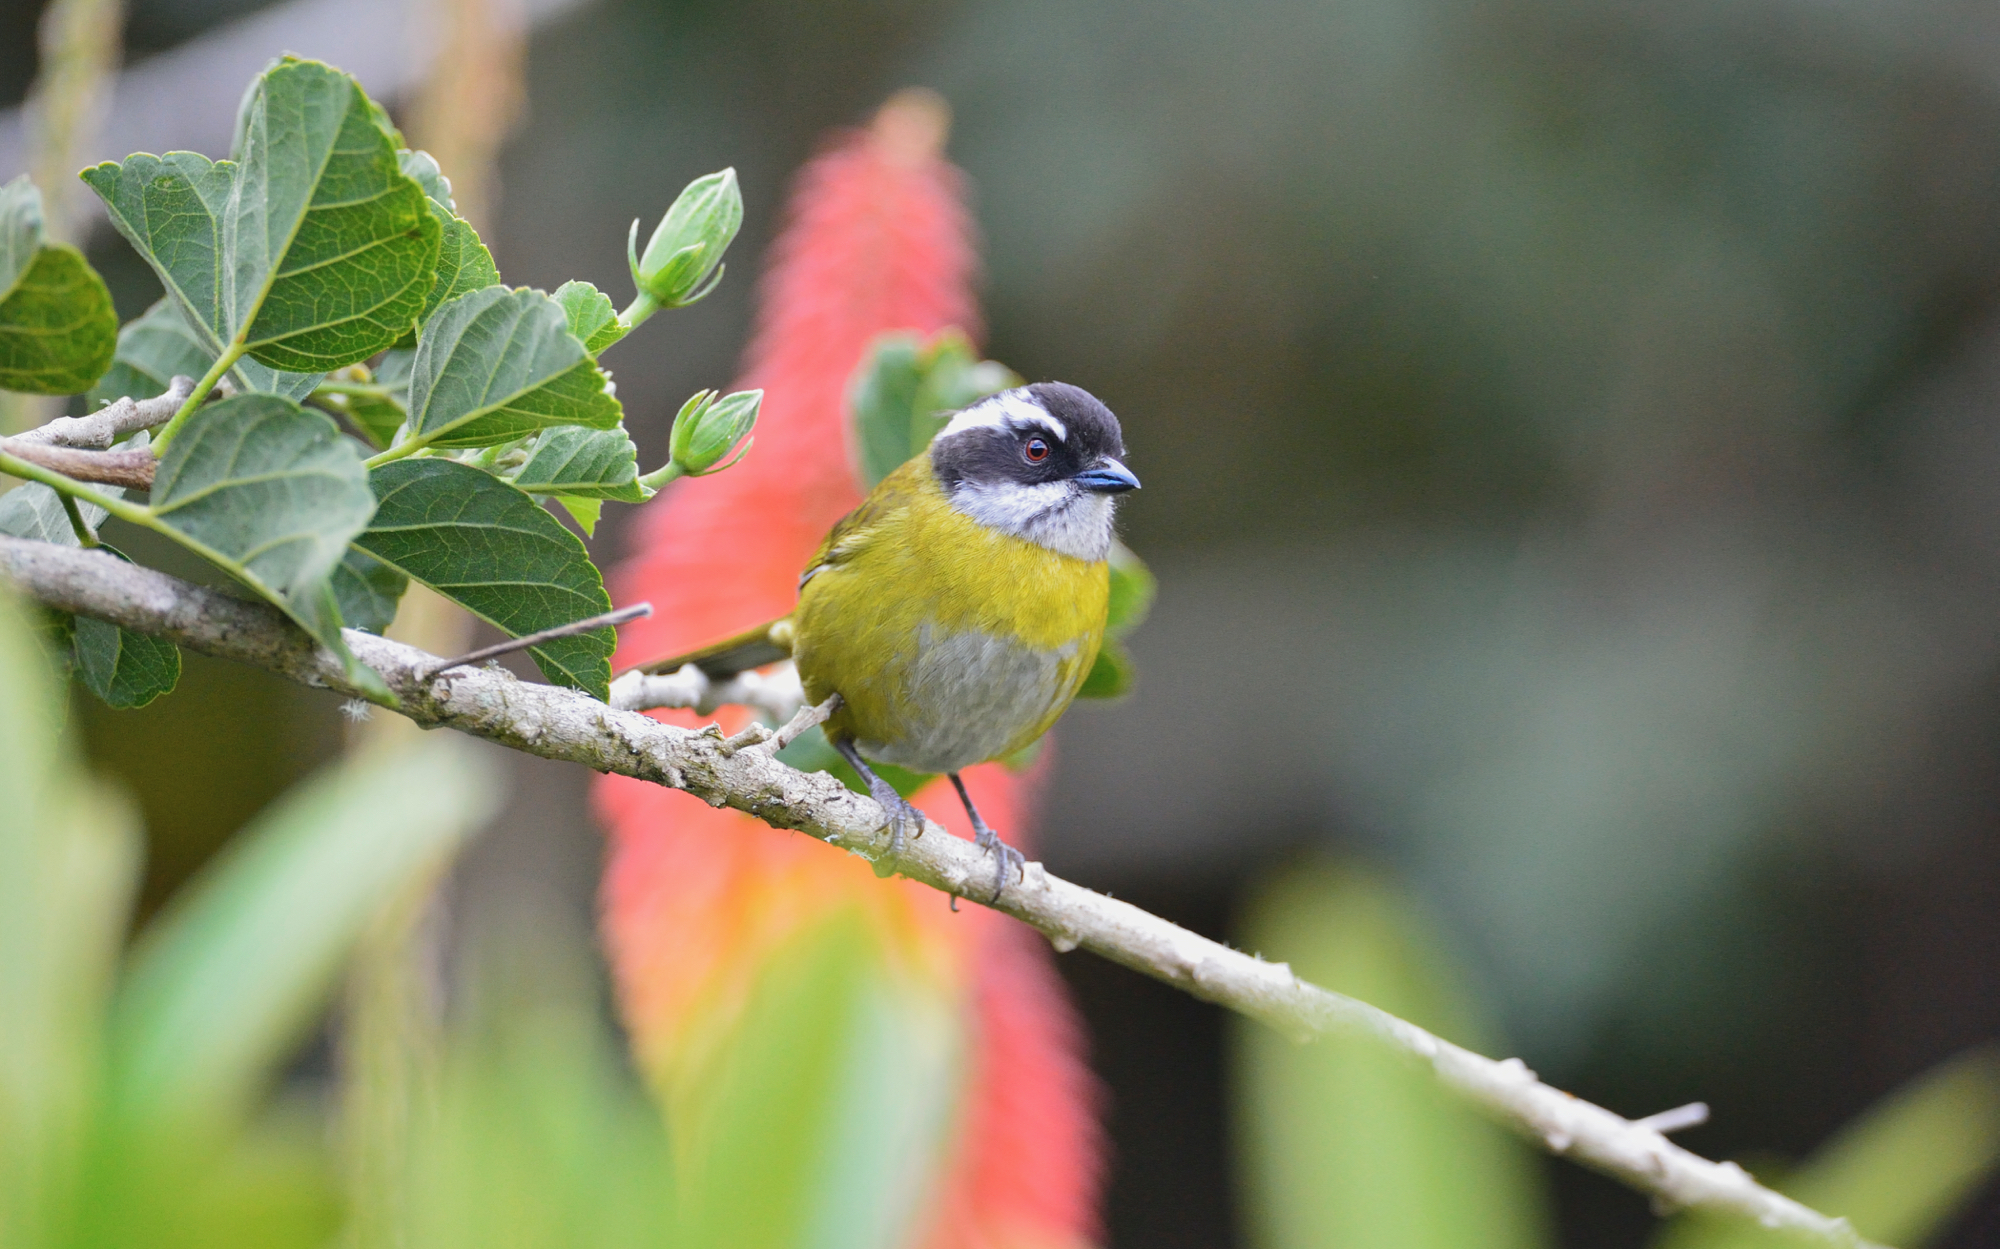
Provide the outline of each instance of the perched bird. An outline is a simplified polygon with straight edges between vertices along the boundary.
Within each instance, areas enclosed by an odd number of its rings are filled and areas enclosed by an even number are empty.
[[[892,854],[902,851],[906,827],[921,832],[924,817],[869,765],[869,760],[951,777],[981,846],[996,857],[995,898],[1025,861],[981,817],[958,774],[971,765],[1012,755],[1038,740],[1066,710],[1097,657],[1106,626],[1116,496],[1141,484],[1127,466],[1119,422],[1106,406],[1079,387],[1052,381],[1000,392],[957,412],[924,451],[884,478],[858,507],[835,525],[801,575],[799,603],[790,616],[696,653],[644,665],[645,672],[670,672],[690,662],[717,680],[791,654],[811,702],[840,698],[825,727],[831,745],[855,768],[889,816]]]

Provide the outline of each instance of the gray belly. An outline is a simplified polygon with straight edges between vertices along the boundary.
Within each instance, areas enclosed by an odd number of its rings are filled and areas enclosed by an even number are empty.
[[[856,744],[864,756],[922,772],[951,772],[1000,756],[1020,735],[1042,721],[1063,693],[1061,666],[1076,653],[1075,642],[1055,651],[1034,651],[1011,641],[978,632],[939,634],[928,623],[919,629],[915,651],[902,656],[887,677],[905,694],[902,704],[905,732],[893,741],[860,740]]]

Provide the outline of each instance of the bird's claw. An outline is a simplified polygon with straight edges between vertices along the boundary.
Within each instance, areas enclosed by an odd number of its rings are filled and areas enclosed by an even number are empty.
[[[910,803],[887,781],[872,775],[867,778],[871,796],[883,809],[887,818],[886,826],[890,833],[889,855],[900,858],[906,845],[905,827],[913,827],[917,836],[921,836],[927,817]]]
[[[1009,845],[993,830],[983,824],[975,832],[975,844],[996,857],[995,886],[989,902],[997,902],[1005,888],[1006,878],[1010,871],[1017,871],[1025,883],[1025,857],[1022,852]]]

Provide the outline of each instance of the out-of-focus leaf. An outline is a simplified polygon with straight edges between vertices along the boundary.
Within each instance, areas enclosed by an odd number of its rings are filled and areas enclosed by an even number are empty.
[[[520,490],[476,468],[443,458],[396,460],[372,470],[371,480],[379,500],[372,523],[354,542],[371,555],[456,602],[514,637],[610,611],[611,605],[600,575],[580,540]],[[614,633],[608,628],[535,646],[529,652],[550,681],[607,698]]]
[[[953,412],[983,397],[1020,384],[1020,378],[994,361],[981,361],[962,331],[947,328],[927,340],[908,333],[888,333],[875,341],[849,386],[849,399],[863,488],[870,489],[891,471],[925,449]]]
[[[1076,697],[1084,699],[1116,699],[1129,695],[1136,682],[1136,668],[1128,652],[1117,638],[1106,635],[1092,667],[1079,687]]]
[[[412,367],[408,402],[413,434],[427,444],[446,447],[489,446],[562,424],[608,429],[619,425],[623,410],[606,388],[604,375],[569,329],[564,307],[541,291],[492,287],[464,295],[443,304],[422,328]]]
[[[1110,588],[1107,621],[1107,631],[1115,636],[1123,636],[1142,623],[1148,614],[1156,593],[1156,580],[1141,559],[1121,542],[1114,540],[1109,556]]]
[[[1362,1036],[1334,1036],[1302,1046],[1248,1020],[1234,1020],[1233,1080],[1252,1243],[1262,1249],[1465,1249],[1527,1249],[1547,1243],[1545,1203],[1534,1159],[1527,1148],[1450,1096],[1429,1072]],[[1297,975],[1383,1007],[1462,1044],[1480,1045],[1483,1030],[1430,925],[1409,901],[1389,885],[1358,872],[1316,865],[1292,868],[1257,891],[1240,937],[1246,947],[1290,962]]]
[[[547,431],[536,440],[528,461],[510,478],[518,488],[531,494],[564,495],[576,498],[609,499],[633,503],[641,502],[655,493],[637,482],[636,448],[623,429],[597,430],[568,427]]]
[[[24,174],[0,188],[0,389],[42,394],[73,394],[85,390],[109,368],[118,333],[117,318],[104,282],[73,246],[49,243],[43,236],[40,192]]]
[[[394,619],[402,596],[409,583],[404,574],[351,544],[332,574],[332,585],[343,623],[350,627],[382,635]]]
[[[590,283],[576,280],[565,283],[555,291],[554,298],[564,308],[572,334],[583,342],[588,353],[594,357],[624,336],[627,330],[619,321],[612,301]]]
[[[803,1243],[849,1249],[904,1243],[935,1178],[941,1135],[954,1110],[950,1093],[962,1048],[956,1005],[932,986],[898,981],[860,915],[846,910],[801,933],[763,961],[752,997],[726,1044],[714,1046],[710,1068],[680,1073],[666,1090],[669,1127],[679,1136],[681,1244],[778,1249]]]
[[[212,359],[238,343],[269,368],[308,374],[343,367],[389,347],[414,325],[435,279],[441,232],[421,186],[400,171],[393,130],[351,77],[323,64],[285,57],[261,75],[244,105],[235,160],[213,162],[195,153],[139,154],[84,170],[82,177],[103,199],[112,222],[157,272],[168,292],[182,304]]]
[[[0,1109],[0,1221],[9,1245],[59,1244],[71,1216],[97,1078],[101,1024],[141,852],[132,813],[101,783],[88,783],[75,773],[60,732],[61,699],[20,602],[0,586],[0,794],[5,794],[6,816],[0,819]]]
[[[1802,1167],[1775,1184],[1783,1192],[1826,1214],[1847,1217],[1866,1240],[1913,1248],[1933,1238],[2000,1164],[2000,1051],[1983,1047],[1946,1063],[1892,1094],[1842,1131]],[[1773,1249],[1810,1243],[1799,1237],[1776,1233],[1743,1221],[1689,1213],[1674,1221],[1654,1242],[1656,1249]]]
[[[347,952],[383,903],[409,882],[439,869],[494,809],[498,779],[474,749],[451,738],[434,738],[417,747],[345,760],[295,788],[259,817],[143,934],[114,1007],[111,1037],[112,1104],[119,1124],[151,1140],[161,1133],[190,1139],[237,1122],[326,1005]]]
[[[352,540],[367,524],[376,504],[358,450],[325,416],[273,395],[240,395],[213,405],[169,447],[159,467],[151,497],[150,523],[259,591],[345,660],[349,677],[388,695],[378,676],[352,658],[340,636],[341,619],[330,578]]]
[[[60,496],[52,489],[39,483],[25,483],[0,496],[0,534],[71,546],[80,545],[63,507]],[[102,524],[108,514],[96,505],[79,501],[79,511],[87,523],[94,528]],[[110,490],[106,493],[119,494],[123,491]]]
[[[829,744],[822,728],[815,726],[796,737],[777,757],[789,766],[804,772],[827,772],[854,792],[865,795],[871,791],[852,766]],[[920,773],[889,764],[873,762],[871,768],[907,799],[936,779],[935,774]]]

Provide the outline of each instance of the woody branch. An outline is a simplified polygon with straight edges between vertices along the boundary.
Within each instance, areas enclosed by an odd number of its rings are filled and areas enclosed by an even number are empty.
[[[1548,1149],[1650,1194],[1658,1206],[1729,1212],[1847,1249],[1868,1249],[1851,1227],[1764,1187],[1734,1163],[1710,1161],[1672,1144],[1660,1131],[1682,1113],[1634,1122],[1543,1083],[1519,1060],[1491,1061],[1358,1000],[1301,981],[1286,967],[1225,947],[1132,906],[1059,879],[1031,863],[1024,882],[1010,884],[993,907],[1039,929],[1061,951],[1081,948],[1254,1018],[1302,1041],[1335,1032],[1365,1033],[1432,1069],[1437,1078],[1497,1121]],[[351,629],[345,635],[356,656],[383,676],[409,718],[426,727],[450,727],[524,752],[652,781],[812,836],[939,890],[980,901],[990,886],[992,864],[978,849],[933,825],[892,861],[881,808],[824,773],[805,774],[778,762],[766,746],[739,747],[713,727],[688,731],[559,687],[526,683],[497,668],[439,670],[438,656]],[[0,537],[0,574],[34,599],[212,655],[265,668],[307,685],[356,695],[337,660],[269,606],[241,601],[93,551]]]

